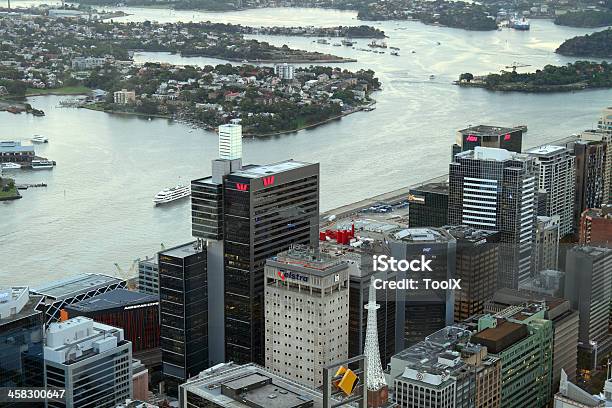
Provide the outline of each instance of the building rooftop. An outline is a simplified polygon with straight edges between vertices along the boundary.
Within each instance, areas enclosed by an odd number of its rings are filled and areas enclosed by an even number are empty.
[[[612,253],[612,248],[601,247],[591,246],[576,246],[570,249],[570,253],[573,252],[580,253],[591,257],[596,258],[602,257]]]
[[[294,269],[299,270],[320,276],[327,276],[346,268],[342,260],[326,252],[322,252],[303,245],[295,245],[288,250],[280,253],[276,256],[271,258],[268,262],[270,265],[291,267]]]
[[[260,178],[268,175],[275,174],[292,170],[312,165],[312,163],[309,163],[291,160],[288,160],[272,164],[262,165],[248,165],[244,166],[239,170],[231,173],[231,175],[252,178]]]
[[[612,221],[612,204],[609,205],[604,205],[603,204],[601,208],[590,208],[586,210],[582,213],[582,216],[585,216],[593,218],[604,218],[611,219]]]
[[[66,279],[55,281],[47,285],[30,290],[33,293],[43,295],[54,300],[60,299],[58,300],[69,298],[81,293],[108,286],[112,284],[121,282],[124,280],[107,275],[94,273],[86,273],[77,275]]]
[[[389,238],[394,240],[406,242],[418,243],[441,242],[447,242],[453,240],[453,237],[444,230],[440,228],[405,228],[403,229],[399,229],[389,233]]]
[[[219,407],[234,408],[300,408],[305,407],[322,408],[323,404],[321,392],[308,388],[297,383],[268,372],[265,368],[250,364],[240,366],[233,363],[225,363],[211,368],[200,373],[198,377],[193,378],[186,383],[181,385],[181,395],[185,391],[199,396]]]
[[[478,137],[487,136],[501,136],[514,131],[518,128],[503,127],[487,125],[476,125],[457,131],[463,134],[468,134],[473,135]]]
[[[478,160],[489,160],[502,162],[512,160],[526,161],[532,159],[529,155],[509,151],[504,149],[476,146],[473,150],[469,150],[456,154],[455,158]]]
[[[29,295],[29,291],[28,287],[10,287],[6,288],[0,288],[0,326],[32,315],[41,313],[35,309],[42,300],[42,296]]]
[[[528,336],[527,326],[524,324],[499,319],[496,327],[489,327],[477,333],[472,336],[472,341],[486,346],[490,352],[496,354],[503,351],[517,342]]]
[[[159,303],[159,297],[155,295],[141,293],[124,289],[116,289],[98,295],[77,303],[65,307],[69,310],[73,310],[85,313],[118,308],[122,308],[128,306],[139,305],[147,303]]]
[[[0,153],[5,153],[28,152],[34,152],[34,145],[21,145],[21,142],[17,141],[0,141]]]
[[[175,258],[183,259],[190,256],[194,255],[203,251],[202,247],[198,243],[198,241],[193,241],[188,243],[171,248],[165,250],[158,253],[161,256],[167,256]]]
[[[412,194],[416,192],[423,193],[431,193],[442,194],[449,195],[449,182],[432,182],[415,187],[410,190]]]
[[[565,152],[569,153],[566,147],[562,146],[552,145],[543,145],[541,146],[535,147],[526,151],[526,153],[531,155],[538,156],[551,156],[561,152]]]
[[[476,244],[485,242],[492,237],[499,235],[499,232],[495,231],[478,229],[465,225],[460,225],[456,226],[444,226],[443,228],[458,241]]]

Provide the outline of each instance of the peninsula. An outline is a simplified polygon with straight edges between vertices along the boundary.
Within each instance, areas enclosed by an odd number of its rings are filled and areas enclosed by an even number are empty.
[[[556,53],[567,56],[580,57],[612,58],[612,28],[605,29],[606,30],[572,38],[565,41],[556,49]]]
[[[460,79],[454,83],[458,85],[468,87],[479,87],[495,91],[544,92],[556,92],[573,91],[591,88],[612,88],[612,65],[604,61],[600,62],[578,61],[564,66],[547,65],[543,69],[530,73],[519,73],[515,71],[504,71],[500,74],[490,74],[483,76],[475,76],[470,73],[461,74]]]

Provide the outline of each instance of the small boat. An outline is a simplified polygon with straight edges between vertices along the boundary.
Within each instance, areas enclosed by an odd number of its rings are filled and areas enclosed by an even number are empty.
[[[437,44],[438,46],[442,44],[438,41]]]
[[[165,204],[176,200],[190,196],[191,193],[190,186],[185,186],[180,184],[175,187],[165,189],[161,191],[154,197],[153,201],[155,205]]]
[[[430,80],[435,79],[435,75],[431,74],[429,77]]]
[[[21,167],[21,165],[16,163],[0,163],[0,168],[3,170],[13,170],[20,169]]]
[[[412,50],[411,53],[414,54],[417,52],[414,50]]]
[[[347,46],[353,46],[354,44],[354,42],[350,40],[346,39],[344,39],[341,41],[342,45]]]
[[[54,167],[54,163],[55,162],[44,159],[34,159],[36,160],[32,160],[31,165],[33,170],[51,169]]]
[[[397,51],[391,51],[391,52],[390,54],[394,56],[399,56],[399,52]]]
[[[35,136],[31,138],[31,142],[36,143],[48,143],[48,138],[44,136],[38,135],[33,135]]]
[[[339,47],[343,45],[340,43],[335,43],[334,42],[333,46]]]
[[[318,38],[317,43],[322,44],[329,44],[329,42],[325,39],[319,39]]]

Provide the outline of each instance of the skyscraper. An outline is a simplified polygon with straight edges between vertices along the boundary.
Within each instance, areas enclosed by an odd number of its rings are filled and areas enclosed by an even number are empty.
[[[498,286],[516,288],[520,281],[530,278],[533,259],[533,245],[535,230],[534,226],[536,218],[536,201],[535,197],[537,177],[537,166],[533,157],[496,148],[475,147],[473,151],[467,151],[456,155],[454,162],[450,164],[449,186],[449,225],[466,225],[481,229],[500,231],[500,264],[498,280]]]
[[[544,145],[528,150],[526,153],[536,159],[535,162],[538,168],[538,185],[539,191],[546,192],[546,198],[545,213],[541,215],[560,216],[559,227],[559,232],[561,237],[571,234],[573,230],[573,212],[576,177],[575,170],[575,159],[567,148],[560,146],[554,146]]]
[[[566,262],[565,296],[571,303],[572,308],[577,309],[580,315],[579,338],[579,347],[594,359],[597,354],[602,354],[612,346],[609,330],[610,305],[612,301],[612,256],[612,249],[587,246],[578,246],[568,251]]]
[[[264,360],[264,266],[267,259],[287,249],[293,244],[318,245],[319,187],[319,165],[290,160],[268,165],[248,165],[225,176],[223,184],[224,276],[226,360],[241,363],[253,362],[262,364]]]
[[[42,300],[42,296],[29,296],[28,287],[10,287],[8,288],[0,288],[0,387],[14,388],[33,387],[40,387],[44,386],[43,363],[43,313],[35,309]],[[15,401],[15,403],[6,402],[6,407],[22,407],[22,403]],[[32,404],[33,407],[39,407],[43,404]]]
[[[560,216],[555,216],[547,217],[538,215],[536,223],[536,230],[534,252],[534,274],[546,270],[553,270],[557,269],[559,252],[559,240]]]
[[[404,271],[397,271],[397,281],[409,278],[417,279],[422,282],[424,278],[440,281],[456,278],[455,262],[456,258],[456,241],[444,228],[397,228],[386,233],[386,239],[390,255],[397,260],[414,260],[423,257],[428,260],[431,271],[412,271],[408,274]],[[401,350],[422,340],[428,335],[454,322],[454,290],[426,288],[423,283],[418,289],[408,290],[397,290],[396,331],[396,350]]]
[[[242,126],[237,123],[230,123],[230,124],[219,125],[219,158],[226,160],[242,159]]]
[[[585,210],[582,214],[579,227],[579,243],[585,245],[591,245],[612,246],[612,205],[603,205],[602,208]]]
[[[409,226],[412,228],[425,227],[441,227],[448,224],[448,182],[432,182],[417,187],[410,190],[408,195],[409,209]]]
[[[314,388],[321,386],[323,379],[323,367],[348,358],[348,321],[349,279],[347,266],[341,259],[305,246],[297,245],[268,260],[265,267],[265,365],[271,372],[291,379]]]
[[[102,324],[85,317],[76,317],[65,321],[50,324],[46,332],[46,345],[44,349],[45,369],[45,386],[65,389],[65,401],[51,400],[46,405],[50,408],[78,408],[87,406],[105,408],[113,408],[132,396],[132,362],[131,343],[123,338],[123,330]]]
[[[581,215],[583,211],[589,208],[599,208],[604,202],[604,192],[606,172],[607,143],[600,141],[588,141],[580,140],[570,145],[573,150],[576,160],[576,183],[574,213],[574,225],[577,227]]]
[[[456,142],[452,147],[452,151],[451,162],[456,154],[462,152],[472,150],[476,147],[482,147],[499,148],[518,153],[522,151],[522,136],[523,130],[520,128],[511,128],[498,126],[482,125],[476,125],[457,131]]]
[[[455,290],[454,317],[455,322],[459,322],[475,314],[484,313],[485,302],[492,297],[497,287],[497,279],[499,263],[499,232],[493,231],[480,230],[463,225],[444,228],[456,239],[456,278],[461,279],[461,289]]]
[[[201,241],[196,241],[162,251],[158,254],[159,268],[161,340],[160,344],[162,352],[162,371],[168,395],[176,396],[179,384],[203,370],[209,366],[208,351],[207,253],[205,243]]]

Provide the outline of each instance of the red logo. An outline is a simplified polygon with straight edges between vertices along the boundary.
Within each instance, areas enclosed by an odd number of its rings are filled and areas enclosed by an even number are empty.
[[[474,135],[468,135],[466,139],[467,142],[477,142],[478,140],[478,138]]]
[[[285,276],[281,271],[277,271],[277,274],[281,279],[283,281],[285,280]]]
[[[270,185],[274,184],[274,176],[267,176],[269,177],[264,177],[263,180],[264,187],[270,186]]]
[[[247,185],[249,184],[240,183],[236,183],[236,188],[240,191],[247,191],[249,186]]]
[[[509,141],[511,139],[511,135],[509,133],[505,135],[504,140],[505,141]]]

